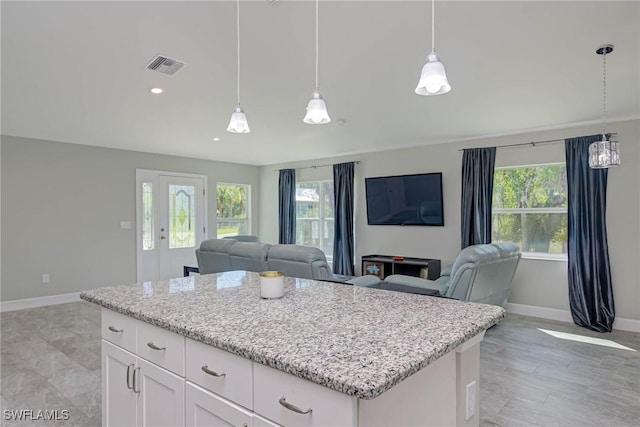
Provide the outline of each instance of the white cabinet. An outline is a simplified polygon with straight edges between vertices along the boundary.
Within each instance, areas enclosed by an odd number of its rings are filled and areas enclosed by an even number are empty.
[[[139,394],[139,402],[137,414],[138,426],[145,427],[174,426],[184,426],[184,411],[185,383],[184,379],[139,357],[136,377],[136,389]]]
[[[184,337],[160,329],[133,319],[104,309],[102,319],[102,364],[103,426],[184,426],[184,401],[185,379],[159,366],[166,366],[175,370],[184,375]],[[143,347],[143,354],[158,364],[158,366],[139,356],[139,347]]]
[[[345,394],[263,365],[254,362],[254,408],[255,412],[282,425],[291,426],[355,426],[357,414],[357,398]]]
[[[186,388],[186,425],[196,427],[242,426],[247,427],[253,425],[252,413],[246,409],[187,381]]]
[[[124,427],[136,425],[137,394],[133,390],[132,383],[136,360],[136,356],[104,340],[102,340],[102,410],[102,426],[120,426]]]

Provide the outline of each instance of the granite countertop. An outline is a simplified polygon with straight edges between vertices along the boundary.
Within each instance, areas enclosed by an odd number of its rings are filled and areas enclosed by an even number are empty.
[[[505,312],[501,307],[405,293],[357,287],[349,285],[285,277],[285,296],[277,301],[260,299],[259,275],[252,272],[236,271],[131,285],[107,287],[84,291],[80,298],[101,306],[230,352],[344,393],[364,399],[375,398],[403,380],[504,318]]]

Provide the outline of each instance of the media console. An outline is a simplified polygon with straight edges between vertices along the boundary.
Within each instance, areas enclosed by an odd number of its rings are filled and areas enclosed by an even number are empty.
[[[367,255],[362,257],[362,275],[374,275],[382,279],[393,274],[399,274],[424,278],[434,280],[440,276],[441,265],[441,261],[438,259],[403,257],[384,255]]]

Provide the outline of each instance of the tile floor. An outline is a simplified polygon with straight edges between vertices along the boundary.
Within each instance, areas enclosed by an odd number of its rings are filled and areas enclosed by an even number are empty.
[[[481,348],[480,414],[482,426],[612,426],[640,426],[640,334],[617,331],[611,334],[597,334],[571,324],[513,315],[509,315],[505,321],[488,331]],[[0,424],[10,426],[34,425],[39,426],[99,426],[101,421],[100,310],[93,304],[79,302],[5,313],[0,314],[0,410],[69,409],[68,421],[47,422],[43,421],[23,423],[5,420],[4,414]],[[560,339],[542,332],[539,328],[613,341],[634,350],[628,350]]]

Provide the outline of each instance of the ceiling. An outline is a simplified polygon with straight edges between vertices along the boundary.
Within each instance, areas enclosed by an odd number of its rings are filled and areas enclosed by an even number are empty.
[[[436,49],[445,65],[453,90],[444,96],[424,97],[413,94],[421,68],[431,45],[429,1],[320,1],[320,88],[333,121],[326,125],[308,125],[301,122],[314,87],[314,3],[309,1],[241,1],[241,100],[252,130],[251,134],[232,134],[225,131],[236,100],[236,48],[235,5],[234,1],[164,2],[2,2],[2,134],[256,165],[272,164],[552,128],[601,121],[602,58],[594,53],[598,45],[612,42],[616,49],[608,58],[607,117],[608,121],[640,117],[640,2],[436,1]],[[145,69],[148,62],[158,53],[187,62],[187,67],[171,77]],[[156,85],[166,91],[160,96],[148,93]]]

